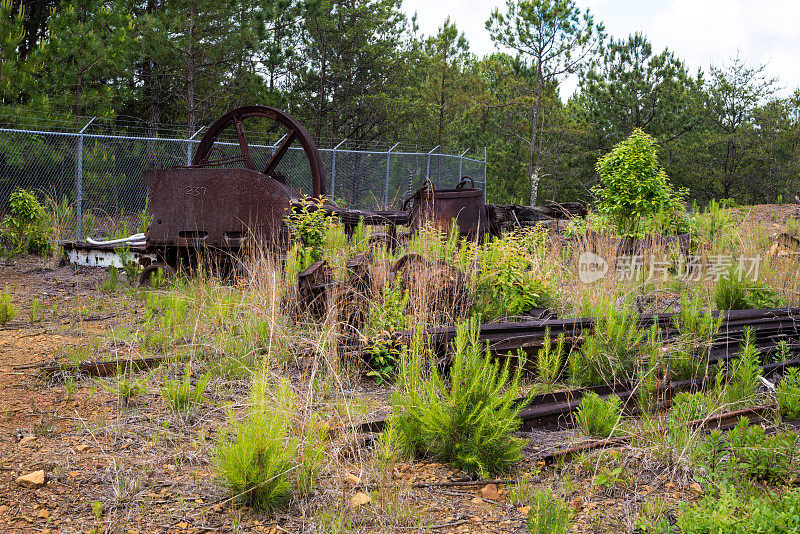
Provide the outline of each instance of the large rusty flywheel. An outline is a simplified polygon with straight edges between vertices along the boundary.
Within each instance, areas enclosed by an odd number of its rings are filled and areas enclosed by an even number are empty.
[[[251,105],[238,108],[228,112],[211,125],[200,141],[192,162],[192,167],[208,168],[241,164],[245,168],[262,173],[283,182],[284,178],[276,172],[279,164],[287,154],[291,145],[296,141],[300,144],[308,160],[311,173],[311,190],[314,197],[321,197],[326,193],[322,173],[322,161],[318,148],[309,133],[302,124],[289,114],[277,109],[265,106]],[[264,121],[276,123],[286,132],[264,166],[257,164],[246,134],[245,128],[246,120],[248,124],[255,124],[258,129],[263,131]],[[216,155],[215,145],[221,134],[229,128],[233,128],[238,143],[239,155],[212,158]]]

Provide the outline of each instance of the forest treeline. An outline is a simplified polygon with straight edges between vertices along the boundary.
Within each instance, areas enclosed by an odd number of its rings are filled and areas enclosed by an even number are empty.
[[[401,9],[401,0],[3,0],[0,9],[0,95],[3,107],[33,125],[41,112],[147,122],[152,135],[167,125],[184,124],[188,135],[233,107],[255,103],[284,108],[299,118],[316,137],[396,142],[489,151],[489,201],[522,203],[591,198],[597,158],[639,127],[660,144],[660,160],[675,186],[689,188],[691,199],[731,198],[741,203],[773,202],[800,194],[800,89],[787,96],[759,65],[750,65],[738,58],[694,73],[669,50],[655,50],[644,35],[608,36],[601,22],[569,0],[511,0],[492,14],[485,27],[501,51],[478,58],[457,26],[447,19],[435,35],[423,35]],[[577,73],[579,90],[565,102],[559,95],[559,84]]]

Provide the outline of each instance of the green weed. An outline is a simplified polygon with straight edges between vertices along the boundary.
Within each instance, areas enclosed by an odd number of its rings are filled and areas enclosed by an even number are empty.
[[[565,338],[564,334],[559,334],[554,348],[551,339],[549,326],[545,332],[544,342],[542,348],[538,350],[536,365],[538,377],[546,384],[551,385],[556,382],[560,375],[564,361],[564,350]]]
[[[544,489],[536,492],[530,504],[531,508],[526,522],[528,530],[531,534],[564,534],[570,530],[571,526],[571,522],[570,513],[567,504],[561,499],[555,496],[550,489]]]
[[[800,532],[800,489],[794,488],[762,498],[739,498],[733,489],[724,488],[719,495],[706,495],[697,504],[681,503],[680,514],[677,521],[677,528],[684,534],[747,534],[756,532],[766,534],[796,534]]]
[[[12,301],[10,292],[8,286],[6,285],[2,293],[0,293],[0,326],[4,326],[15,318],[18,312]]]
[[[589,435],[601,438],[605,438],[617,434],[621,431],[621,399],[613,394],[605,399],[600,398],[597,394],[588,390],[584,395],[575,416],[576,423],[583,432]]]
[[[786,421],[793,421],[800,418],[800,369],[796,368],[791,368],[786,370],[785,375],[776,388],[776,393],[781,413],[781,417]]]
[[[401,365],[400,390],[393,393],[392,400],[393,410],[389,431],[400,449],[408,454],[428,453],[465,471],[485,476],[503,472],[520,460],[524,442],[512,435],[521,425],[517,417],[524,403],[516,402],[519,392],[523,361],[519,360],[513,373],[509,357],[503,364],[494,360],[482,347],[478,340],[476,325],[461,324],[457,326],[449,382],[440,374],[434,362],[428,362],[429,370],[424,373],[421,341],[413,342],[411,348],[403,352]]]
[[[188,415],[194,410],[202,404],[202,397],[210,378],[208,374],[204,375],[197,380],[196,384],[191,384],[191,374],[187,365],[182,379],[177,379],[173,380],[165,379],[161,393],[168,407],[173,411],[180,414]]]
[[[235,499],[255,508],[268,513],[285,504],[291,496],[292,480],[300,491],[307,494],[311,491],[323,465],[325,440],[327,436],[323,426],[316,423],[315,418],[307,426],[302,441],[290,433],[295,429],[292,416],[295,409],[295,398],[288,381],[282,381],[272,392],[264,375],[258,374],[253,379],[250,396],[250,407],[244,421],[237,421],[231,416],[228,428],[221,433],[213,453],[213,459],[216,471],[231,491]]]
[[[48,251],[53,230],[48,224],[48,217],[43,207],[33,192],[19,188],[12,192],[9,198],[9,213],[3,218],[2,225],[6,229],[1,232],[11,242],[11,254],[29,253],[34,254],[44,254]]]
[[[39,319],[38,312],[40,306],[40,302],[38,298],[34,298],[31,304],[28,315],[29,323],[32,325],[36,323]]]
[[[135,378],[124,375],[118,375],[111,384],[106,386],[108,390],[116,396],[123,407],[127,406],[130,401],[144,393],[148,390],[146,378]]]
[[[116,293],[118,287],[119,277],[119,272],[116,266],[111,265],[109,269],[109,275],[104,281],[99,284],[99,289],[102,293],[111,294]]]

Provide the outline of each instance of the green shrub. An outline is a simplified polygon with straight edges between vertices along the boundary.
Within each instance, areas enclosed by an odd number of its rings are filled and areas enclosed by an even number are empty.
[[[188,414],[202,404],[202,396],[211,377],[207,374],[198,379],[194,386],[191,382],[191,374],[187,365],[182,379],[177,379],[173,380],[165,379],[161,393],[168,407],[176,413]]]
[[[615,489],[623,484],[626,479],[623,467],[619,466],[612,468],[606,467],[592,478],[592,485],[602,489],[608,494],[612,493]]]
[[[306,427],[305,441],[291,434],[293,430],[299,430],[293,421],[295,398],[287,381],[282,381],[271,396],[265,376],[256,375],[253,380],[250,396],[250,408],[244,421],[238,421],[231,415],[228,429],[222,432],[212,453],[213,461],[216,472],[228,487],[236,500],[268,513],[285,504],[290,499],[293,479],[297,488],[304,492],[310,492],[320,469],[325,436],[321,426],[312,424]]]
[[[542,348],[538,351],[536,364],[538,376],[545,384],[552,385],[557,380],[560,375],[564,359],[564,350],[565,338],[564,334],[559,334],[555,347],[553,347],[549,327],[546,328],[544,340]]]
[[[29,323],[32,325],[36,323],[40,318],[38,314],[40,306],[40,302],[38,298],[34,298],[31,304],[28,314]]]
[[[136,261],[127,244],[123,245],[125,246],[115,248],[114,251],[119,257],[121,261],[126,280],[129,286],[135,286],[138,282],[139,275],[141,274],[142,268],[140,264]],[[161,271],[161,275],[163,278],[163,268]]]
[[[291,488],[288,474],[293,465],[293,450],[285,443],[287,439],[286,423],[268,412],[261,412],[257,414],[251,414],[248,419],[235,427],[233,441],[220,441],[214,452],[214,459],[217,471],[236,498],[257,509],[269,512],[289,501]]]
[[[550,489],[537,490],[530,505],[531,508],[527,518],[527,522],[528,531],[532,534],[563,534],[569,531],[571,527],[571,522],[570,513],[567,504],[561,499],[555,496]]]
[[[402,346],[392,331],[386,331],[384,330],[374,335],[369,341],[369,345],[365,351],[369,364],[371,370],[367,372],[367,376],[373,376],[376,380],[377,385],[394,380],[400,362]]]
[[[788,306],[788,302],[784,297],[780,296],[776,290],[759,281],[751,281],[748,287],[748,291],[745,298],[748,308],[753,309],[775,308]]]
[[[478,250],[479,275],[476,290],[475,311],[487,319],[517,315],[536,307],[548,307],[554,302],[556,291],[548,273],[542,270],[543,258],[542,246],[543,242],[540,232],[529,232],[519,235],[509,234],[481,245]]]
[[[591,334],[586,336],[580,351],[573,351],[570,356],[570,378],[573,384],[579,386],[590,386],[606,384],[634,379],[648,347],[647,332],[639,329],[639,315],[625,306],[617,306],[609,299],[604,299],[594,308],[593,313],[587,315],[596,317],[594,327]]]
[[[800,369],[796,368],[791,368],[786,371],[786,374],[776,388],[776,393],[781,412],[782,418],[786,421],[793,421],[800,418]]]
[[[11,254],[23,253],[42,254],[46,253],[50,245],[50,238],[53,230],[48,224],[48,217],[43,207],[36,197],[34,193],[23,189],[17,189],[9,196],[9,203],[10,213],[4,217],[3,222],[5,229],[3,233],[11,242]]]
[[[754,309],[782,307],[787,305],[786,299],[782,297],[773,289],[758,281],[747,281],[744,271],[736,265],[732,265],[724,275],[716,282],[714,290],[714,301],[718,310]]]
[[[714,298],[715,304],[718,310],[725,310],[748,309],[748,304],[746,299],[748,291],[748,285],[743,272],[734,266],[724,275],[717,280],[714,290]]]
[[[728,444],[737,466],[752,478],[774,482],[785,482],[791,480],[797,463],[798,443],[798,435],[793,433],[777,433],[766,436],[763,427],[756,425],[751,425],[749,420],[745,417],[741,417],[738,423],[728,434]]]
[[[119,271],[116,266],[112,265],[109,268],[109,276],[104,281],[99,284],[99,289],[102,293],[111,294],[116,293],[118,287],[119,277]]]
[[[404,291],[401,286],[402,280],[398,275],[392,283],[387,284],[383,287],[380,301],[375,303],[370,307],[367,328],[367,335],[369,336],[384,330],[396,331],[405,329],[408,324],[407,309],[409,297],[407,291]]]
[[[777,344],[774,351],[765,356],[763,364],[770,364],[782,362],[789,360],[793,358],[791,347],[786,340],[780,340]]]
[[[116,376],[116,380],[109,385],[105,387],[116,396],[123,407],[128,405],[131,400],[147,392],[147,380],[144,378],[136,378],[122,374]]]
[[[299,242],[300,273],[314,263],[322,259],[323,255],[323,245],[330,221],[323,208],[324,200],[304,198],[297,203],[286,219],[287,224],[294,239]]]
[[[576,423],[583,432],[589,435],[601,438],[606,438],[619,433],[621,429],[621,399],[613,394],[605,399],[600,398],[597,394],[588,390],[584,395],[575,416]]]
[[[725,436],[721,430],[713,428],[697,449],[697,464],[701,469],[697,474],[698,478],[704,482],[708,492],[714,492],[724,482],[729,482],[733,479],[736,468],[735,458],[729,458]]]
[[[8,286],[6,285],[2,293],[0,293],[0,326],[4,326],[15,318],[18,311],[12,301]]]
[[[510,369],[511,358],[506,358],[502,364],[485,353],[477,338],[477,325],[459,324],[457,328],[448,382],[441,374],[434,361],[430,361],[428,371],[423,371],[422,341],[415,341],[409,349],[403,351],[401,363],[400,390],[394,392],[392,398],[393,411],[389,432],[400,451],[407,454],[428,453],[465,471],[485,477],[506,471],[521,458],[524,441],[512,435],[521,425],[518,415],[525,403],[517,401],[524,360],[520,357],[513,374]]]
[[[393,380],[396,374],[400,356],[400,348],[394,332],[407,328],[408,322],[407,310],[409,295],[401,286],[401,279],[398,275],[392,283],[386,285],[382,290],[381,299],[372,303],[369,311],[369,315],[365,331],[368,338],[368,347],[366,353],[371,370],[367,375],[376,377],[378,384]]]
[[[753,341],[753,332],[751,327],[744,330],[744,338],[739,350],[738,357],[729,362],[727,381],[723,386],[722,373],[718,374],[715,386],[716,390],[725,403],[730,405],[741,404],[746,404],[752,401],[756,392],[761,374],[761,369],[759,356],[760,352],[756,347]]]
[[[649,219],[660,213],[668,231],[676,232],[683,222],[683,200],[686,193],[682,191],[675,191],[671,185],[665,172],[658,161],[657,152],[658,148],[655,139],[637,128],[627,139],[619,143],[607,154],[598,160],[596,169],[600,177],[600,184],[592,190],[598,200],[598,211],[608,216],[620,234],[631,234],[642,219]]]
[[[781,494],[773,494],[763,498],[746,498],[740,499],[732,489],[724,488],[719,496],[709,495],[704,497],[695,505],[684,503],[680,504],[680,514],[677,521],[677,526],[683,534],[748,534],[752,533],[769,534],[800,534],[800,489],[792,488]]]

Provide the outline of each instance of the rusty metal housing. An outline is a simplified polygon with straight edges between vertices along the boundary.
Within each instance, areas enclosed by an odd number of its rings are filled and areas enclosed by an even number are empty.
[[[404,202],[403,208],[406,209],[409,202],[413,200],[411,211],[411,223],[412,229],[417,230],[424,226],[429,224],[446,234],[450,231],[453,219],[455,219],[458,227],[460,237],[471,240],[481,240],[487,229],[487,213],[482,190],[474,187],[474,180],[469,177],[463,177],[456,188],[435,190],[429,182]],[[472,181],[472,187],[466,187],[467,181]]]

